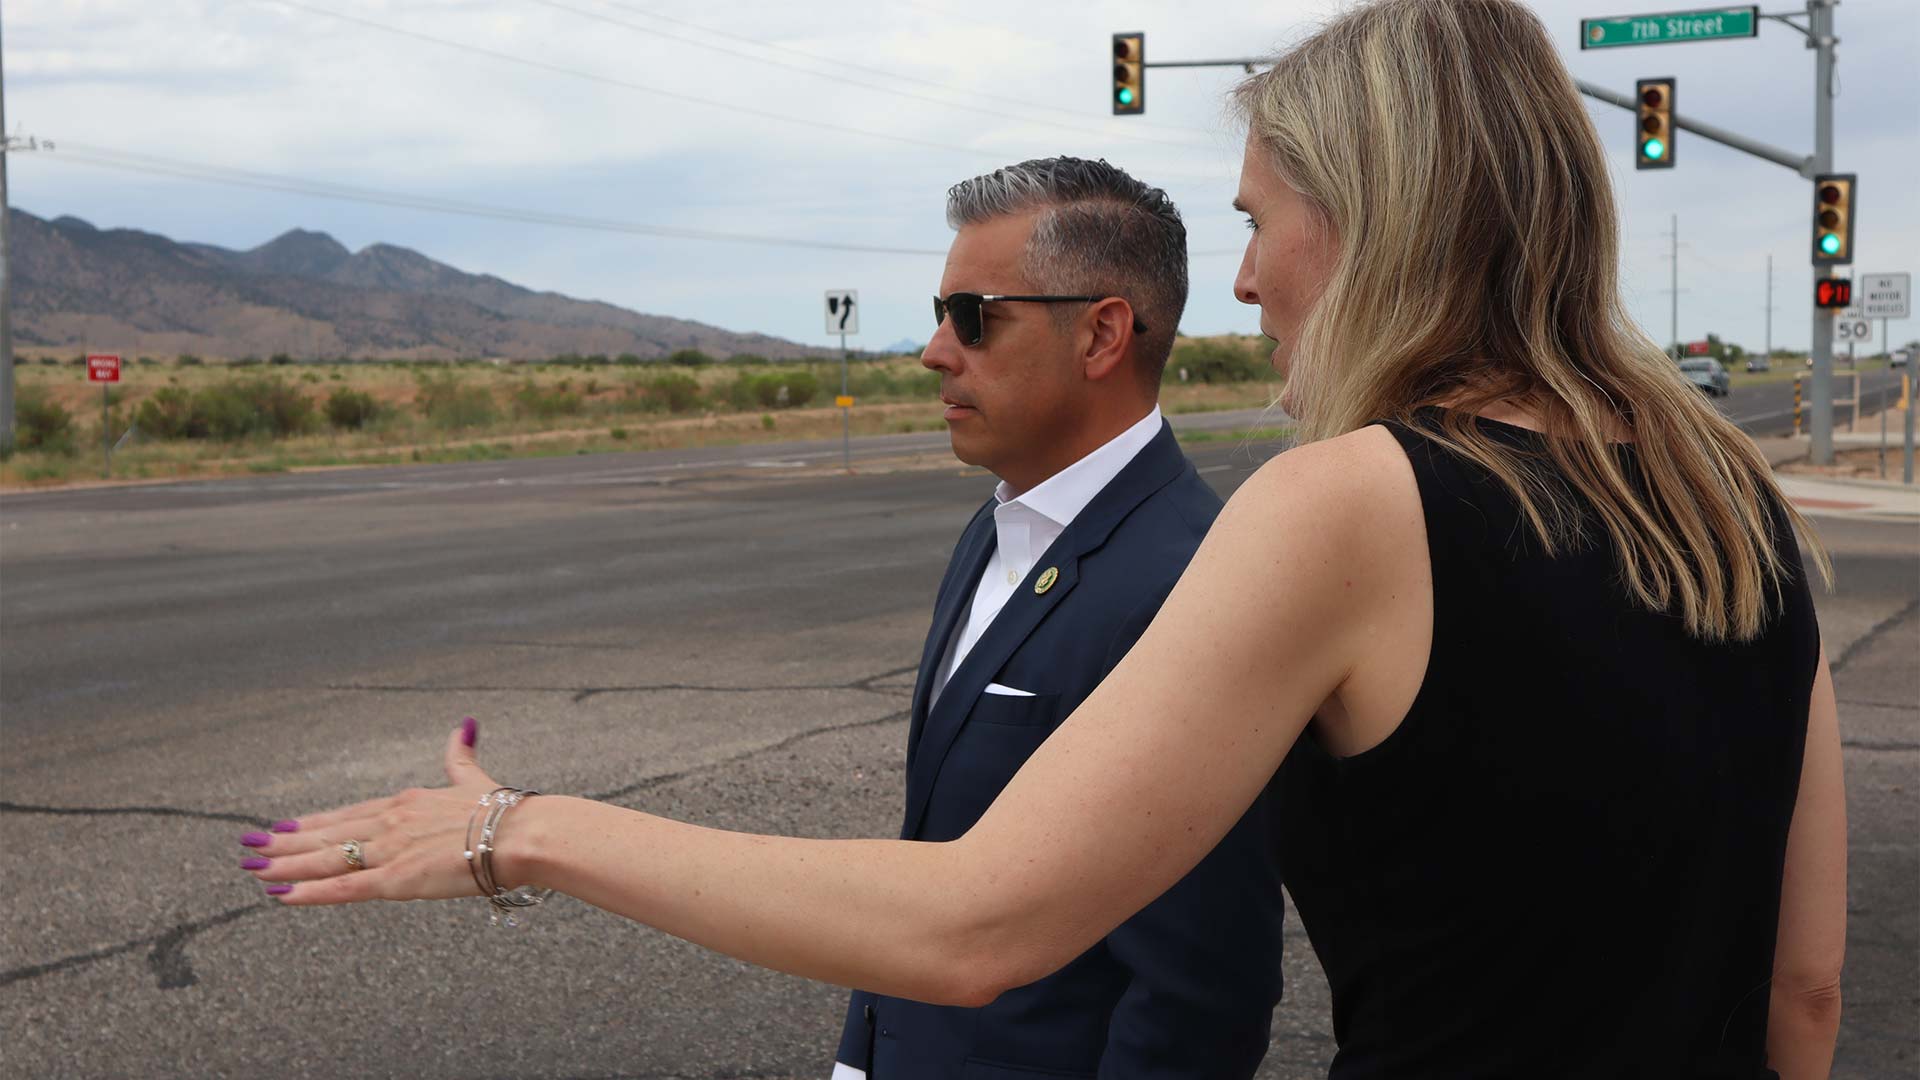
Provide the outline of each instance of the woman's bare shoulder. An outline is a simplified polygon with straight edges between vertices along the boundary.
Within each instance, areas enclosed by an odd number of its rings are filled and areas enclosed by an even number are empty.
[[[1394,434],[1384,426],[1372,425],[1336,437],[1292,448],[1268,461],[1235,493],[1229,505],[1241,504],[1249,511],[1317,515],[1328,527],[1375,528],[1395,510],[1419,509],[1418,491],[1407,456]]]
[[[1418,488],[1407,456],[1390,430],[1376,426],[1288,450],[1266,463],[1235,492],[1210,533],[1201,565],[1230,566],[1244,588],[1268,584],[1301,603],[1317,599],[1348,609],[1378,592],[1385,596],[1398,594],[1424,566],[1426,534]],[[1332,587],[1325,596],[1317,596],[1321,585]]]

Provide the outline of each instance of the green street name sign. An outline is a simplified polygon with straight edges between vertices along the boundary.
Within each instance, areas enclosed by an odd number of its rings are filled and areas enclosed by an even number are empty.
[[[1580,44],[1582,49],[1757,37],[1759,17],[1757,5],[1691,11],[1588,19],[1581,20]]]

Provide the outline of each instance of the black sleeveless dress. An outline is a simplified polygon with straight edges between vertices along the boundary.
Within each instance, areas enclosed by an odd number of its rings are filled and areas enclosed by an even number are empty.
[[[1336,760],[1306,733],[1274,776],[1272,804],[1281,872],[1332,988],[1337,1077],[1766,1077],[1764,1045],[1785,846],[1796,795],[1819,642],[1809,591],[1783,512],[1773,514],[1794,574],[1765,633],[1747,644],[1707,644],[1688,636],[1680,619],[1639,609],[1619,585],[1613,548],[1595,522],[1587,549],[1544,558],[1508,492],[1482,470],[1407,427],[1388,424],[1410,457],[1423,503],[1434,582],[1434,640],[1424,682],[1403,724],[1376,748]],[[1544,435],[1480,419],[1488,436],[1544,455]]]

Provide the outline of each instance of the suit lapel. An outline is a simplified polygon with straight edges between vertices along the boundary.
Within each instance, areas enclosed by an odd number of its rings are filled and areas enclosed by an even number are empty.
[[[924,646],[913,695],[907,756],[909,771],[915,759],[917,747],[926,722],[933,684],[959,622],[968,612],[977,583],[995,547],[997,533],[990,503],[978,513],[963,535],[950,567],[945,587],[938,598],[931,627]]]
[[[1079,559],[1103,545],[1119,523],[1149,496],[1191,468],[1164,420],[1161,431],[1087,506],[1041,556],[962,663],[958,665],[930,711],[923,696],[916,694],[915,727],[910,734],[907,793],[908,805],[902,836],[911,839],[920,829],[942,763],[985,687],[1047,616],[1065,601],[1079,581]],[[948,590],[970,600],[991,547],[988,543],[968,574]],[[1058,570],[1058,578],[1045,593],[1035,593],[1034,582],[1049,566]],[[935,666],[944,655],[947,635],[942,635]],[[988,539],[992,536],[992,517],[987,515]],[[923,682],[928,663],[923,659]]]

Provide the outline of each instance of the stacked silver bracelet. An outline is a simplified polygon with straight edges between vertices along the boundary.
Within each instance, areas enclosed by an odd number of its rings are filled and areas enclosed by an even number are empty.
[[[513,927],[521,924],[516,910],[538,906],[551,895],[552,889],[537,890],[527,885],[510,890],[500,887],[493,876],[492,858],[495,848],[493,841],[499,825],[506,812],[526,798],[540,794],[536,791],[499,787],[481,797],[467,824],[464,854],[476,884],[491,906],[489,925]],[[483,809],[487,811],[476,841],[474,829]]]

